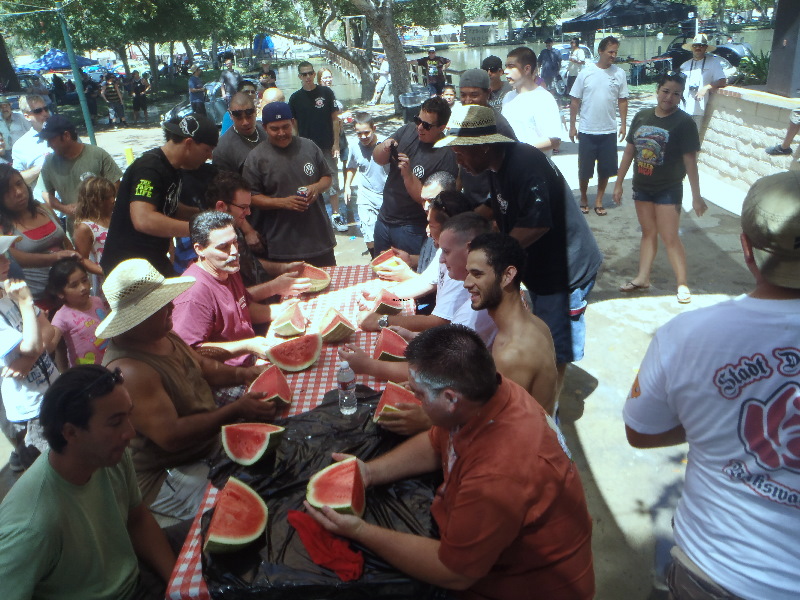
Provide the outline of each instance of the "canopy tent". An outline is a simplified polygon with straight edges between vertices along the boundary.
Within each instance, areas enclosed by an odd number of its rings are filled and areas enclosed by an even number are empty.
[[[67,53],[61,50],[55,49],[50,49],[45,54],[35,61],[18,67],[19,69],[36,70],[62,70],[71,68]],[[98,64],[97,60],[87,58],[80,56],[75,56],[77,64],[80,67]]]
[[[678,22],[694,16],[697,11],[696,6],[673,3],[666,0],[607,0],[599,8],[561,24],[562,32],[580,32],[593,31],[601,29],[657,23]]]

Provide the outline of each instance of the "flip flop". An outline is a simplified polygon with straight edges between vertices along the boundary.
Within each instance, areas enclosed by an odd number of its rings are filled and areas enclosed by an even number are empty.
[[[676,295],[678,303],[682,304],[686,304],[691,303],[691,293],[688,287],[684,286],[680,286],[677,291]]]
[[[605,216],[607,215],[607,211],[602,207],[600,207],[596,206],[595,208],[594,206],[594,211],[597,216]]]
[[[649,289],[650,285],[638,285],[629,280],[627,283],[619,287],[619,291],[627,293],[636,292],[640,292]]]
[[[580,205],[580,209],[581,211],[584,215],[588,215],[589,211],[589,209],[588,205]]]

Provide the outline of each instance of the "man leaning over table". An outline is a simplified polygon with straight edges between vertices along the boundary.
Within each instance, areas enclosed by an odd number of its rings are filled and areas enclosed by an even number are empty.
[[[164,597],[164,588],[175,563],[175,554],[141,497],[128,445],[136,433],[130,419],[132,402],[119,374],[98,365],[84,365],[66,371],[46,391],[41,405],[40,422],[49,448],[13,486],[0,507],[0,583],[4,600],[101,600],[155,600]]]
[[[104,359],[104,366],[120,369],[133,404],[131,421],[137,433],[131,443],[134,465],[144,501],[162,525],[194,517],[207,485],[208,466],[204,460],[218,451],[220,426],[243,419],[249,421],[267,421],[275,415],[273,402],[263,402],[258,394],[246,393],[234,402],[219,408],[215,405],[210,386],[231,386],[250,383],[262,370],[257,367],[233,367],[197,354],[172,331],[172,301],[195,282],[193,277],[165,278],[144,259],[130,259],[120,263],[109,275],[102,286],[112,312],[98,325],[97,336],[110,340]]]
[[[386,529],[351,515],[342,515],[325,506],[320,512],[306,504],[306,509],[325,529],[363,545],[409,576],[454,591],[457,598],[508,600],[537,597],[553,600],[587,600],[595,595],[591,545],[591,523],[578,471],[546,413],[523,388],[498,374],[491,355],[475,332],[463,326],[445,325],[419,334],[406,348],[411,388],[434,424],[430,431],[421,433],[381,457],[360,465],[365,486],[374,486],[442,469],[444,477],[430,510],[440,530],[440,540]]]

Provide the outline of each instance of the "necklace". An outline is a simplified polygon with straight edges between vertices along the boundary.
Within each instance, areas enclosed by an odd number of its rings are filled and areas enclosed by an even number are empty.
[[[236,133],[242,137],[247,141],[253,144],[258,143],[259,139],[259,133],[257,127],[254,131],[255,135],[254,139],[250,138],[238,131],[234,124],[233,128]]]

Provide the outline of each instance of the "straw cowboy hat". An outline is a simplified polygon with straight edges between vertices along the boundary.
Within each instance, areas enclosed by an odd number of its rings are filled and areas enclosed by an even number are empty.
[[[682,48],[685,50],[691,51],[693,50],[692,46],[695,44],[699,44],[708,46],[705,52],[711,52],[717,48],[717,46],[712,44],[710,46],[706,34],[698,34],[689,42],[683,44]]]
[[[110,338],[125,333],[145,320],[173,300],[195,282],[195,278],[186,276],[182,277],[166,278],[151,265],[147,260],[137,258],[122,261],[109,275],[101,286],[111,309],[110,314],[101,322],[96,331],[97,337]]]
[[[498,133],[495,118],[495,114],[493,108],[477,105],[462,105],[454,108],[448,123],[447,135],[435,143],[435,147],[462,146],[499,143],[514,143],[512,139]]]

